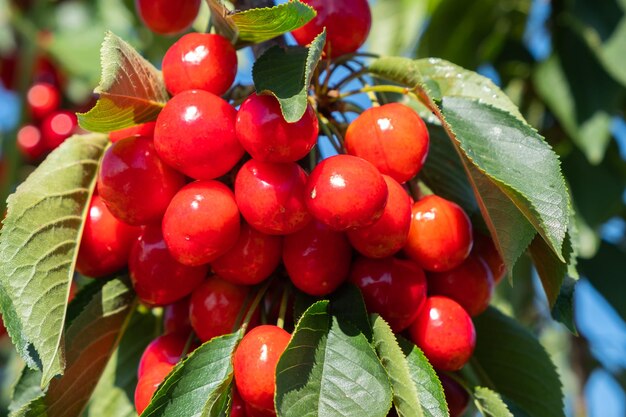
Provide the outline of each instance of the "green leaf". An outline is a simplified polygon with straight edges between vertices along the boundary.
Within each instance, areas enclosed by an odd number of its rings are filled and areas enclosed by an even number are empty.
[[[85,308],[67,329],[66,336],[67,352],[66,350],[67,368],[63,377],[52,380],[45,394],[30,402],[14,414],[15,417],[71,417],[79,415],[85,407],[119,341],[120,337],[128,322],[135,300],[134,294],[128,278],[112,280],[102,284],[101,291],[97,293]]]
[[[373,344],[383,365],[387,371],[391,381],[393,393],[393,402],[399,417],[448,417],[448,411],[440,382],[431,366],[425,358],[419,358],[418,354],[410,355],[413,349],[409,348],[407,356],[399,345],[394,334],[388,324],[379,315],[374,315],[372,319],[373,327]],[[411,372],[409,366],[408,361],[411,361],[413,366],[419,368],[419,376]],[[423,405],[421,402],[420,395],[429,399]]]
[[[238,37],[241,42],[260,43],[292,31],[304,25],[310,21],[316,16],[316,12],[312,7],[297,0],[293,0],[270,8],[257,8],[235,13],[230,16],[238,31]]]
[[[108,31],[101,48],[101,60],[102,72],[100,84],[95,91],[100,96],[94,107],[86,113],[78,113],[79,126],[87,130],[106,133],[154,120],[169,98],[160,72],[127,43],[112,33]]]
[[[399,345],[407,361],[410,376],[417,389],[418,397],[425,415],[435,417],[444,416],[448,416],[448,410],[443,389],[440,381],[431,365],[421,350],[414,344],[401,336],[397,335],[396,337]]]
[[[474,400],[481,414],[486,417],[514,417],[498,393],[484,387],[475,387]]]
[[[570,252],[567,256],[567,262],[563,262],[557,258],[544,241],[538,237],[535,238],[529,247],[529,252],[535,265],[538,274],[540,278],[549,301],[551,308],[555,304],[560,292],[561,286],[568,272],[568,264],[571,253],[571,242],[568,234],[564,243],[564,249]]]
[[[158,335],[157,331],[160,326],[159,320],[149,311],[142,311],[139,307],[134,313],[117,349],[109,361],[97,386],[96,387],[83,417],[137,417],[134,402],[134,393],[137,382],[137,368],[140,358],[148,344]]]
[[[297,325],[290,342],[278,363],[276,371],[276,393],[275,400],[278,417],[306,417],[340,415],[344,417],[385,417],[390,408],[392,397],[390,384],[384,368],[378,359],[375,352],[365,336],[349,323],[343,322],[328,314],[328,301],[319,301],[310,307],[304,314]]]
[[[204,344],[193,352],[168,375],[155,394],[150,404],[142,414],[142,417],[157,416],[168,417],[191,416],[198,416],[217,417],[224,406],[224,397],[230,394],[231,384],[233,375],[232,358],[236,347],[243,336],[242,330],[235,333],[215,338]]]
[[[102,135],[85,135],[71,137],[51,154],[8,199],[8,211],[0,239],[0,304],[4,322],[17,350],[31,368],[43,370],[41,385],[45,386],[55,376],[63,373],[65,366],[64,343],[64,325],[67,302],[75,261],[89,202],[94,188],[97,169],[108,140]]]
[[[556,320],[566,326],[566,327],[573,335],[577,336],[578,332],[575,321],[574,304],[575,290],[576,280],[568,276],[567,275],[561,287],[555,303],[551,310],[551,314],[554,320]]]
[[[480,370],[492,384],[496,391],[512,405],[530,416],[537,417],[565,417],[562,388],[555,366],[546,352],[537,339],[514,320],[490,307],[486,312],[474,319],[477,337],[476,348],[474,355],[475,361]]]
[[[261,94],[271,94],[278,99],[282,113],[287,122],[293,123],[301,119],[306,110],[308,102],[308,90],[314,70],[320,59],[326,39],[326,34],[325,30],[316,37],[308,47],[283,47],[275,46],[266,51],[255,63],[253,67],[253,77],[256,90]]]
[[[41,378],[41,371],[31,369],[25,366],[24,366],[16,383],[15,383],[11,397],[11,402],[9,406],[9,411],[16,412],[27,404],[36,399],[43,396],[44,392],[41,388],[40,384]]]
[[[370,342],[372,339],[372,326],[370,322],[363,297],[358,287],[350,283],[346,283],[330,295],[329,312],[343,322],[348,322],[357,328],[360,332],[364,334]]]

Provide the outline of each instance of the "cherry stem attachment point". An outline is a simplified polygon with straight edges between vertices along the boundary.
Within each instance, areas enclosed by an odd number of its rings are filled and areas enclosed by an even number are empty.
[[[282,294],[280,304],[278,317],[276,326],[282,329],[284,329],[286,313],[289,295],[289,288],[290,287],[286,286],[283,291]]]

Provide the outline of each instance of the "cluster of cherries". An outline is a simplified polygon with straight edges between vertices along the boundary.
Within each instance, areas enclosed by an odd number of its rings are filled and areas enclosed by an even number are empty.
[[[435,195],[411,196],[407,183],[413,181],[427,158],[429,143],[427,127],[415,111],[400,103],[371,107],[356,118],[345,131],[345,153],[324,159],[308,172],[303,168],[319,136],[317,113],[310,104],[299,122],[287,123],[274,96],[252,94],[236,109],[221,97],[235,80],[237,56],[229,41],[218,35],[190,33],[180,38],[165,54],[162,66],[164,81],[172,96],[155,121],[109,134],[112,144],[103,157],[77,260],[77,270],[89,277],[104,277],[128,266],[135,292],[147,306],[164,306],[164,333],[148,346],[139,365],[135,404],[141,414],[156,389],[177,362],[200,343],[231,332],[240,325],[254,286],[274,277],[261,309],[264,317],[277,317],[274,293],[284,291],[290,283],[305,294],[326,297],[347,281],[361,289],[368,311],[380,314],[396,333],[403,333],[419,346],[438,372],[456,372],[471,358],[476,340],[472,317],[486,310],[495,285],[506,272],[491,239],[474,231],[467,215],[459,205]],[[274,416],[275,367],[291,336],[283,327],[259,323],[256,311],[233,358],[235,383],[231,416]],[[319,16],[293,34],[300,43],[307,43],[325,26],[328,32],[327,53],[335,56],[355,51],[364,42],[372,18],[365,0],[311,1]],[[164,34],[183,30],[194,18],[200,0],[177,3],[178,14],[171,8],[150,9],[167,2],[137,0],[140,14],[149,27]],[[468,404],[468,393],[451,377],[441,374],[452,416],[459,416]],[[362,30],[351,38],[341,31],[352,18]]]

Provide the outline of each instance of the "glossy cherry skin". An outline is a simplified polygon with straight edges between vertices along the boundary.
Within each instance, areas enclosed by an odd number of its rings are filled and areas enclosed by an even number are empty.
[[[344,231],[349,229],[369,226],[373,224],[381,217],[387,202],[388,192],[387,186],[382,176],[374,166],[363,159],[349,155],[336,155],[322,161],[312,170],[306,185],[305,195],[307,208],[314,217],[335,230]]]
[[[183,31],[190,27],[199,12],[201,0],[187,0],[178,2],[174,2],[170,0],[135,0],[136,9],[141,19],[148,28],[154,32],[165,35],[172,35]]]
[[[435,195],[428,195],[415,203],[412,208],[411,224],[407,241],[404,250],[406,254],[420,264],[424,270],[438,272],[445,271],[455,268],[465,260],[471,251],[473,242],[472,235],[472,226],[468,216],[457,204]]]
[[[243,308],[249,291],[249,287],[235,285],[216,276],[212,276],[194,291],[191,297],[190,306],[190,319],[192,327],[201,341],[205,342],[215,337],[233,332],[233,327],[241,309]]]
[[[76,263],[76,268],[81,274],[95,278],[102,277],[113,273],[127,266],[130,251],[140,232],[139,228],[125,224],[114,217],[98,195],[94,195],[91,201],[82,236]]]
[[[181,359],[185,349],[190,333],[186,334],[182,333],[168,333],[160,336],[153,340],[145,349],[140,359],[138,369],[138,378],[140,378],[156,366],[164,363],[173,366],[177,364]]]
[[[309,103],[301,120],[294,123],[288,123],[282,115],[280,107],[276,98],[270,95],[258,95],[253,93],[242,104],[238,112],[236,127],[237,137],[244,148],[254,159],[267,162],[294,162],[306,156],[316,143],[319,131],[318,121],[315,112]]]
[[[163,215],[173,196],[185,183],[185,177],[181,174],[163,163],[157,154],[151,140],[144,138],[126,138],[115,143],[106,151],[102,161],[98,177],[98,193],[114,216],[126,223],[132,225],[141,225],[160,222]]]
[[[305,205],[305,187],[307,176],[304,170],[296,163],[289,163],[279,164],[262,162],[252,159],[243,165],[236,176],[235,185],[235,197],[242,215],[251,226],[264,233],[276,235],[289,234],[302,229],[312,219]]]
[[[51,151],[55,149],[76,131],[78,125],[75,113],[63,110],[62,110],[49,113],[42,121],[40,127],[44,144],[47,149]]]
[[[426,298],[427,287],[426,282],[426,277],[423,271],[417,264],[410,260],[397,259],[392,257],[381,259],[371,259],[364,257],[359,257],[353,262],[350,274],[350,281],[361,290],[368,312],[377,313],[388,323],[394,332],[400,332],[407,328],[416,318]]]
[[[474,243],[472,253],[474,253],[485,261],[489,267],[493,276],[493,280],[496,285],[505,277],[507,272],[505,264],[496,248],[492,239],[480,232],[474,232]]]
[[[25,125],[20,128],[17,134],[17,146],[23,157],[30,161],[36,161],[42,158],[46,153],[48,151],[44,143],[40,129],[33,125]]]
[[[451,270],[437,273],[433,272],[428,273],[428,287],[429,295],[442,295],[454,300],[458,303],[473,317],[485,311],[489,304],[493,294],[494,286],[493,276],[486,262],[481,258],[472,253],[462,264]]]
[[[114,143],[120,140],[131,137],[139,137],[153,139],[156,122],[148,122],[146,123],[140,124],[126,128],[115,131],[109,133],[109,137],[110,141]]]
[[[349,126],[345,136],[345,145],[348,153],[366,159],[377,167],[381,173],[390,176],[400,183],[407,181],[415,176],[421,169],[427,157],[429,146],[429,135],[425,123],[413,109],[401,103],[392,103],[377,107],[373,107],[366,110],[353,121]]]
[[[293,284],[302,291],[313,296],[321,296],[329,294],[341,285],[348,276],[352,254],[352,250],[345,233],[338,232],[319,222],[313,221],[303,229],[293,234],[286,236],[283,245],[283,262]]]
[[[139,239],[133,246],[129,260],[129,268],[131,280],[137,294],[142,301],[150,305],[167,305],[184,298],[203,282],[208,272],[208,266],[204,265],[195,267],[183,265],[176,261],[170,254],[164,239],[159,225],[145,227]]]
[[[187,297],[165,306],[163,312],[163,329],[164,333],[180,333],[191,334],[192,329],[189,317],[189,308],[190,298]]]
[[[244,151],[236,137],[235,130],[235,124],[237,112],[231,105],[219,97],[209,92],[201,90],[189,90],[174,96],[165,106],[158,116],[155,129],[154,141],[155,147],[160,157],[168,164],[176,169],[193,178],[203,180],[213,179],[222,176],[232,169],[243,155]]]
[[[420,347],[433,366],[438,369],[446,371],[455,371],[461,369],[469,359],[473,353],[476,341],[475,329],[471,318],[459,304],[449,298],[441,296],[432,296],[427,299],[416,319],[409,328],[409,333],[412,341]]]
[[[60,104],[61,98],[58,88],[51,84],[47,83],[37,83],[30,87],[27,93],[26,98],[30,112],[36,118],[42,118],[58,108]]]
[[[347,235],[352,245],[357,251],[366,256],[372,258],[384,258],[392,255],[401,250],[407,241],[411,220],[411,202],[410,198],[401,185],[391,177],[384,175],[383,176],[388,189],[388,195],[387,202],[382,215],[374,224],[357,229],[348,230]]]
[[[236,388],[234,386],[231,393],[231,408],[230,417],[247,417],[244,400],[243,402]]]
[[[139,379],[135,390],[134,399],[135,407],[139,416],[149,404],[151,399],[158,387],[173,368],[173,365],[165,364],[161,364],[149,370]]]
[[[293,36],[300,45],[307,45],[326,27],[327,34],[325,52],[334,58],[349,53],[355,52],[365,41],[369,33],[372,19],[371,12],[367,0],[302,0],[317,11],[317,16],[304,26],[292,32]]]
[[[242,339],[234,354],[233,361],[235,382],[242,399],[251,406],[266,410],[274,410],[275,377],[276,366],[280,357],[286,348],[291,338],[290,334],[277,326],[269,325],[263,325],[254,328]]]
[[[237,57],[236,52],[229,40],[222,36],[216,34],[190,33],[183,36],[168,49],[163,58],[162,69],[164,81],[167,89],[173,96],[183,91],[196,89],[204,90],[219,96],[225,93],[234,81],[237,71]]]
[[[441,382],[444,392],[450,415],[450,417],[459,417],[464,414],[468,407],[470,399],[468,392],[456,381],[452,378],[442,373],[438,373],[438,376]]]
[[[266,279],[280,264],[282,253],[282,237],[270,235],[258,231],[247,224],[243,222],[237,242],[224,254],[211,263],[212,270],[223,279],[239,285],[255,285]]]
[[[164,215],[162,224],[165,241],[172,256],[179,262],[186,265],[197,266],[211,262],[229,250],[238,240],[240,229],[240,214],[233,193],[226,185],[214,180],[196,181],[185,186],[174,196]]]

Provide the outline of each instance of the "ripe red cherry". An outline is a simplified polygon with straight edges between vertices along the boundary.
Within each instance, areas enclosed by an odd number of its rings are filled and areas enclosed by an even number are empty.
[[[477,231],[474,235],[474,240],[473,253],[482,258],[488,265],[493,275],[493,279],[496,286],[506,275],[506,267],[491,238]]]
[[[392,103],[377,107],[373,107],[365,111],[350,124],[346,133],[345,142],[347,152],[367,160],[376,166],[382,174],[389,175],[397,181],[402,183],[414,177],[421,169],[427,157],[429,146],[429,135],[425,124],[419,115],[412,109],[404,104]]]
[[[372,259],[360,257],[353,263],[350,275],[350,281],[359,287],[363,295],[368,311],[377,313],[388,322],[394,332],[400,332],[407,328],[416,318],[426,298],[426,278],[422,269],[412,261],[393,258],[377,259]]]
[[[411,202],[410,198],[401,185],[391,177],[384,175],[383,176],[388,189],[388,196],[386,205],[382,215],[373,225],[347,231],[348,238],[353,247],[362,254],[371,258],[382,258],[390,256],[401,250],[407,241],[411,220]]]
[[[249,291],[249,287],[235,285],[216,276],[212,276],[194,291],[191,297],[190,306],[190,319],[192,327],[201,341],[205,342],[215,337],[233,332],[233,327],[241,309],[243,308]]]
[[[444,392],[450,415],[450,417],[459,417],[464,414],[468,407],[470,399],[468,392],[456,381],[452,378],[442,373],[438,373],[438,376],[441,382]]]
[[[246,414],[245,404],[234,386],[231,393],[231,408],[230,417],[248,417]]]
[[[17,146],[23,156],[30,161],[36,161],[42,158],[47,151],[45,144],[44,144],[41,132],[39,128],[33,125],[25,125],[17,132]]]
[[[387,201],[388,193],[387,186],[382,176],[372,164],[360,158],[349,155],[337,155],[326,159],[317,165],[311,173],[307,182],[305,192],[305,201],[310,212],[315,218],[334,229],[340,231],[372,225],[381,217]]]
[[[253,159],[245,163],[238,172],[235,182],[235,197],[242,215],[251,226],[264,233],[271,234],[290,234],[303,228],[312,219],[304,203],[305,184],[307,180],[307,176],[304,170],[296,163],[278,164],[261,162]]]
[[[245,403],[245,405],[246,417],[276,417],[277,415],[274,409],[261,409],[253,406],[248,403]]]
[[[62,110],[51,113],[42,120],[40,127],[44,144],[48,150],[54,150],[70,136],[74,133],[78,125],[75,113]]]
[[[468,256],[472,247],[472,225],[466,213],[455,203],[434,195],[429,195],[413,204],[410,230],[404,250],[406,254],[420,264],[425,270],[438,272],[450,270],[461,264]]]
[[[98,179],[98,192],[102,199],[115,217],[130,225],[140,225],[160,222],[163,215],[173,196],[186,183],[183,175],[163,163],[157,155],[151,140],[143,138],[126,138],[115,143],[106,151],[101,164]]]
[[[277,326],[263,325],[255,328],[245,335],[236,350],[233,358],[234,374],[236,385],[242,399],[251,406],[266,410],[274,410],[275,375],[277,362],[290,341],[290,334]]]
[[[135,390],[134,399],[135,407],[137,411],[137,414],[141,414],[149,404],[152,397],[161,383],[162,383],[173,367],[174,365],[162,364],[151,369],[140,378],[139,379]]]
[[[263,95],[251,94],[242,104],[238,112],[236,127],[237,136],[244,149],[255,159],[267,162],[294,162],[306,156],[316,143],[319,131],[318,121],[315,112],[310,104],[300,120],[294,123],[288,123],[282,115],[279,103],[276,98],[270,95]]]
[[[475,346],[476,338],[474,325],[469,315],[458,303],[446,297],[438,296],[428,297],[413,324],[409,328],[409,333],[413,342],[421,348],[427,358],[435,368],[446,371],[455,371],[461,369],[471,356]]]
[[[212,93],[200,90],[192,90],[183,92],[170,99],[158,116],[155,129],[154,141],[155,147],[159,155],[166,163],[193,178],[203,180],[213,179],[223,175],[233,168],[245,152],[236,137],[235,132],[236,110],[228,103]]]
[[[345,234],[331,229],[320,222],[312,221],[303,229],[293,234],[286,236],[283,245],[283,262],[293,284],[302,291],[310,295],[321,296],[331,293],[348,277],[352,252],[350,245]]]
[[[325,27],[327,31],[327,37],[325,50],[333,58],[349,53],[355,52],[365,41],[369,33],[372,19],[370,9],[367,0],[336,0],[332,1],[322,0],[302,0],[317,11],[317,16],[304,26],[292,32],[293,36],[300,45],[308,45]]]
[[[451,270],[437,273],[433,272],[428,274],[428,290],[430,295],[442,295],[454,300],[462,306],[472,317],[480,314],[488,307],[493,293],[494,285],[492,273],[484,260],[477,256],[472,254],[459,266]]]
[[[262,233],[251,227],[246,223],[242,223],[241,230],[238,240],[230,250],[211,263],[212,270],[222,278],[235,284],[244,285],[255,285],[266,279],[278,266],[281,260],[282,250],[282,237]]]
[[[75,268],[83,275],[96,278],[111,274],[123,268],[127,265],[130,252],[133,245],[140,233],[140,229],[126,224],[114,217],[98,195],[94,195],[91,201],[82,236]]]
[[[183,91],[197,89],[207,91],[219,96],[225,93],[234,81],[237,71],[237,57],[236,52],[229,40],[222,36],[215,34],[190,33],[183,36],[169,48],[164,56],[162,66],[163,76],[166,87],[173,96]]]
[[[130,276],[134,287],[137,294],[142,301],[150,305],[163,305],[170,304],[185,297],[202,283],[208,271],[208,266],[187,266],[179,263],[170,255],[163,237],[160,225],[146,226],[142,234],[131,250],[129,261]]]
[[[240,230],[240,217],[233,193],[228,187],[218,181],[210,180],[208,181],[196,181],[185,186],[174,196],[164,215],[162,224],[164,237],[171,255],[179,262],[186,265],[197,266],[211,262],[229,250],[237,241]]]
[[[186,297],[164,307],[163,316],[163,325],[164,333],[179,333],[190,334],[192,330],[191,324],[189,318],[189,310],[190,298]]]
[[[187,0],[179,2],[173,2],[170,0],[135,0],[136,9],[141,19],[148,28],[156,33],[167,35],[175,34],[186,30],[194,21],[200,9],[201,0]]]
[[[30,87],[27,93],[26,99],[30,110],[32,114],[35,118],[42,118],[58,108],[61,100],[59,91],[53,84],[43,83],[37,83]]]
[[[155,367],[164,364],[172,366],[176,365],[181,359],[186,347],[189,334],[177,333],[171,333],[162,335],[153,340],[146,348],[143,353],[139,362],[138,371],[138,378],[142,378],[145,374]]]
[[[156,122],[148,122],[146,123],[140,124],[126,128],[115,131],[109,133],[109,138],[113,143],[126,138],[133,137],[139,137],[153,139]]]

